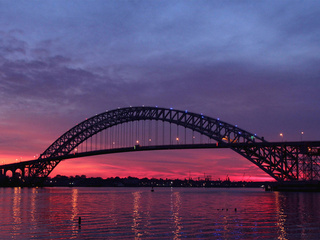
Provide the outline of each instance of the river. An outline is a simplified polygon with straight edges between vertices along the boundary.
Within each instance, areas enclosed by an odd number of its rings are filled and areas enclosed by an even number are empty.
[[[156,188],[152,193],[149,188],[87,188],[0,188],[0,229],[1,239],[180,239],[184,238],[197,239],[320,239],[320,193],[278,192],[265,192],[261,189],[231,188]]]

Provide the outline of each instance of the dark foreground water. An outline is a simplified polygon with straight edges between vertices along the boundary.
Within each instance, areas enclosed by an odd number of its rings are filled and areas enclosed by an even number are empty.
[[[173,188],[156,188],[154,193],[148,188],[17,188],[0,188],[0,239],[180,239],[184,238],[195,239],[320,239],[320,193],[291,193],[265,192],[261,189]],[[82,221],[78,224],[79,215]]]

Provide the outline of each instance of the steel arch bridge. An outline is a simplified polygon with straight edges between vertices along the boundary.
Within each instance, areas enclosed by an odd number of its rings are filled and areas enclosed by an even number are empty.
[[[5,176],[7,171],[12,171],[13,175],[17,170],[21,170],[21,177],[27,182],[43,181],[60,162],[65,159],[101,154],[120,152],[153,150],[172,149],[209,148],[229,148],[236,152],[250,161],[278,181],[320,180],[320,162],[319,158],[320,146],[320,142],[268,142],[263,138],[223,121],[200,114],[184,111],[172,109],[156,107],[134,107],[120,108],[98,114],[76,125],[61,136],[53,143],[40,155],[38,159],[17,163],[4,165],[0,166],[0,175]],[[152,122],[156,122],[156,144],[151,143],[150,137],[148,143],[141,145],[138,139],[140,133],[140,139],[145,128],[137,124],[133,127],[133,123],[145,122],[148,121],[150,132]],[[100,133],[109,129],[115,129],[113,132],[109,131],[111,147],[102,150],[92,150],[92,139]],[[131,133],[130,139],[123,140],[125,146],[119,147],[114,146],[115,142],[111,138],[127,135]],[[194,132],[209,139],[209,143],[194,143]],[[165,123],[169,125],[170,143],[165,145]],[[158,121],[163,123],[161,144],[157,143],[160,134],[158,128]],[[185,141],[183,144],[179,136],[179,127],[185,130]],[[176,127],[177,132],[174,145],[172,142],[172,125]],[[192,139],[192,143],[187,143],[186,129],[193,132],[190,135]],[[78,147],[83,145],[86,143],[85,151],[78,153]],[[87,148],[87,142],[91,138],[91,152]]]

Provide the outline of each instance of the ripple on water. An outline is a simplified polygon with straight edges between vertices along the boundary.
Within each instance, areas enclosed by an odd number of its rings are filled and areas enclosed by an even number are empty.
[[[161,188],[152,193],[146,188],[57,188],[29,189],[2,189],[0,193],[0,209],[1,214],[0,223],[1,239],[134,239],[179,239],[183,238],[200,239],[319,239],[320,213],[318,206],[320,198],[320,193],[287,193],[265,192],[259,189],[231,189]],[[80,226],[77,222],[80,215],[82,220]]]

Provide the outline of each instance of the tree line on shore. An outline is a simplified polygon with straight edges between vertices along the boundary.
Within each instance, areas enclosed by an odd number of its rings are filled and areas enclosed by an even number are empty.
[[[261,187],[265,182],[260,182],[232,181],[228,178],[225,180],[221,180],[199,179],[195,180],[191,179],[185,179],[183,180],[179,179],[145,178],[141,178],[133,177],[129,176],[124,178],[116,177],[112,177],[104,179],[100,177],[92,177],[88,178],[84,175],[69,176],[58,175],[52,178],[48,178],[44,183],[44,186],[85,187]]]

